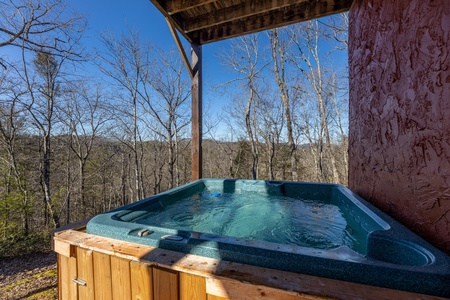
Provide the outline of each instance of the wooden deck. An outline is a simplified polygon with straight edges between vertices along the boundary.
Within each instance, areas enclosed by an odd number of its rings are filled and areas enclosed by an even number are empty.
[[[64,231],[54,233],[54,249],[58,257],[58,275],[59,299],[69,300],[74,299],[121,299],[178,300],[190,299],[201,300],[258,299],[296,300],[303,299],[441,299],[436,297],[370,286],[324,278],[269,269],[176,252],[87,234],[81,230],[68,229]]]

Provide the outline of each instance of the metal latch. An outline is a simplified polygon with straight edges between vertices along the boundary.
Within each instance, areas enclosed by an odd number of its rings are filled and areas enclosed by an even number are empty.
[[[77,277],[76,275],[72,280],[72,282],[73,282],[81,286],[86,286],[86,284],[87,284],[85,280]]]

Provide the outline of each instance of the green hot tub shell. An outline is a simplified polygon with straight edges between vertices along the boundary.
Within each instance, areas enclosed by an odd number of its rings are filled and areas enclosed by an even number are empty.
[[[342,185],[315,183],[221,179],[201,179],[97,216],[90,220],[87,226],[87,233],[161,248],[191,254],[263,267],[359,283],[444,297],[450,297],[450,258],[404,227],[365,201]],[[289,244],[282,244],[193,231],[142,224],[134,221],[151,211],[159,208],[166,203],[180,200],[205,190],[230,194],[256,192],[274,196],[281,195],[293,198],[326,200],[336,205],[359,224],[367,234],[364,238],[363,247],[356,250],[344,245],[331,249],[321,249]]]

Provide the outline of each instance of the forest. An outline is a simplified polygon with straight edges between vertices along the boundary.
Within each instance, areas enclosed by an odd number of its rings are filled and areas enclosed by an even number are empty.
[[[50,230],[144,198],[191,181],[190,108],[191,81],[177,50],[166,51],[155,42],[143,40],[137,29],[129,29],[120,34],[108,32],[99,33],[101,47],[89,50],[83,43],[83,35],[88,27],[88,19],[74,12],[63,0],[0,1],[0,240],[4,243],[45,235]],[[217,58],[230,74],[221,83],[208,88],[204,111],[213,111],[214,101],[226,101],[219,114],[206,113],[203,122],[203,176],[210,178],[238,178],[347,183],[348,76],[346,67],[347,39],[348,20],[346,13],[233,39],[226,48],[219,51]]]

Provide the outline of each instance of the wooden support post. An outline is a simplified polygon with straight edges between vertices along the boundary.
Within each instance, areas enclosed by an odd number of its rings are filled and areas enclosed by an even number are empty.
[[[197,44],[191,44],[192,52],[192,70],[193,72],[192,85],[192,142],[192,180],[196,180],[202,178],[202,46]]]
[[[190,64],[185,51],[180,40],[176,30],[172,22],[169,18],[166,18],[168,25],[180,54],[187,69],[191,78],[192,79],[194,75],[193,72],[192,67]]]

